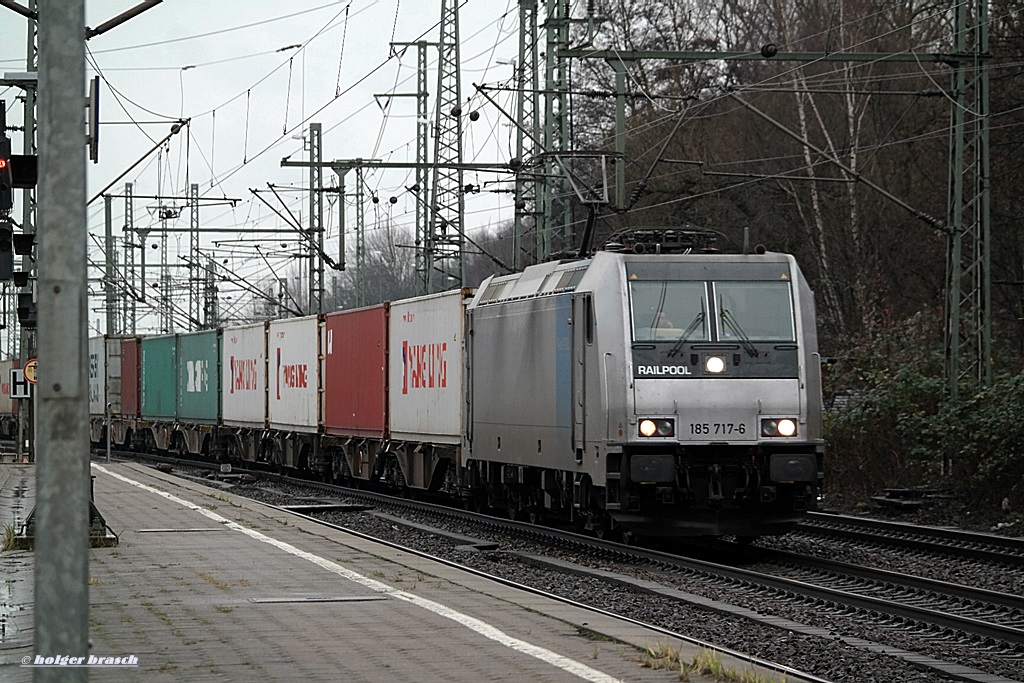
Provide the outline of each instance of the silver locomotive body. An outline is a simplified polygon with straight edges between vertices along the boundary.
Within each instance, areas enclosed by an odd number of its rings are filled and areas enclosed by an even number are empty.
[[[467,310],[467,416],[463,449],[471,485],[510,510],[573,517],[598,530],[622,529],[647,535],[758,535],[784,532],[815,504],[822,480],[821,398],[813,297],[792,256],[781,254],[741,255],[699,254],[645,255],[599,252],[591,260],[537,265],[520,274],[491,278],[482,285]]]

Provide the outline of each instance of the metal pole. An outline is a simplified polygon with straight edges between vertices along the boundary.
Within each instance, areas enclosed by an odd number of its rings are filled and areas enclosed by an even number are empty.
[[[323,313],[324,278],[323,239],[323,205],[321,156],[322,152],[322,126],[319,122],[309,124],[310,181],[309,228],[309,284],[308,313]]]
[[[124,228],[122,232],[124,243],[124,280],[127,285],[127,292],[124,298],[125,304],[125,323],[123,328],[126,334],[134,335],[136,330],[136,299],[138,295],[136,287],[135,254],[135,232],[133,206],[133,183],[126,183],[125,188]]]
[[[88,526],[90,499],[86,320],[86,159],[83,99],[85,91],[84,0],[40,0],[39,7],[40,70],[39,77],[40,123],[38,333],[40,379],[37,385],[37,487],[35,553],[35,654],[46,656],[88,656]],[[88,681],[88,668],[34,668],[34,682]]]
[[[23,148],[25,155],[37,154],[36,136],[37,128],[36,111],[38,88],[38,82],[25,88]],[[16,448],[17,460],[20,462],[27,458],[34,463],[35,455],[32,445],[32,431],[30,401],[19,401],[17,414],[18,428],[18,442]],[[20,330],[13,356],[20,359],[22,367],[26,361],[32,358],[35,352],[35,329],[19,326]],[[36,209],[36,192],[30,189],[22,191],[23,203],[23,230],[25,234],[36,233],[37,218]],[[30,19],[27,23],[26,71],[38,71],[37,31],[38,27],[36,20]],[[21,267],[24,272],[35,273],[35,262],[31,255],[23,255],[21,261]],[[18,294],[12,286],[11,306],[12,320],[15,319],[15,309]],[[36,0],[30,0],[28,7],[31,13],[36,14],[37,6]],[[20,292],[31,293],[33,284],[31,280]]]
[[[200,263],[201,259],[199,213],[199,186],[196,182],[189,187],[188,201],[190,210],[190,253],[187,267],[189,286],[189,310],[191,319],[186,326],[188,330],[201,328],[201,310],[201,286]]]
[[[115,278],[114,261],[114,245],[112,223],[112,206],[113,198],[109,195],[104,195],[105,221],[105,271],[104,282],[106,313],[106,335],[113,335],[117,333],[115,318],[115,301],[114,282]]]
[[[356,229],[357,233],[356,246],[356,305],[360,307],[367,305],[366,284],[367,275],[365,261],[366,257],[365,234],[366,230],[365,221],[363,189],[364,185],[363,169],[360,165],[355,168],[356,174],[356,187],[354,195],[356,210]]]

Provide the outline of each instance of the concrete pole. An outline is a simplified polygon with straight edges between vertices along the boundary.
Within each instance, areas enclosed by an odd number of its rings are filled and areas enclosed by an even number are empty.
[[[39,381],[37,385],[37,487],[35,553],[35,655],[88,656],[88,527],[90,487],[86,335],[86,157],[83,103],[85,93],[84,0],[39,0],[39,88],[40,120],[38,335]],[[88,681],[87,668],[35,668],[34,683],[57,681]]]

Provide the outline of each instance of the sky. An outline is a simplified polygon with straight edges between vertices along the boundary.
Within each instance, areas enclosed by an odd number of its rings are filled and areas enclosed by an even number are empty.
[[[282,158],[307,159],[303,138],[310,122],[322,124],[322,158],[415,161],[415,101],[412,97],[380,98],[379,93],[414,94],[416,86],[416,51],[393,52],[390,42],[437,41],[441,0],[291,0],[286,3],[263,0],[167,0],[87,43],[87,79],[101,76],[99,163],[88,165],[87,196],[91,199],[114,181],[109,193],[122,196],[126,182],[133,182],[135,196],[166,196],[163,205],[182,208],[189,184],[198,184],[201,198],[200,226],[239,230],[203,235],[203,248],[235,282],[221,286],[221,314],[231,316],[245,296],[240,283],[295,274],[298,237],[271,208],[251,193],[251,188],[283,212],[283,202],[305,224],[308,204],[308,170],[281,167]],[[511,123],[474,91],[473,83],[501,84],[512,77],[518,42],[518,2],[514,0],[463,0],[460,12],[461,88],[466,111],[479,111],[477,121],[464,120],[464,161],[507,163],[515,146]],[[382,201],[365,205],[369,231],[389,217],[394,224],[413,227],[415,204],[405,187],[413,183],[413,171],[366,171],[367,202],[374,192]],[[466,195],[466,228],[470,236],[514,217],[510,195],[493,192]],[[25,71],[26,19],[0,6],[0,73]],[[87,207],[92,281],[99,278],[103,261],[104,201],[99,197]],[[138,4],[137,0],[86,0],[86,24],[94,27]],[[169,262],[188,251],[189,212],[185,209],[168,227],[182,229],[168,237]],[[337,258],[339,211],[336,200],[325,203],[326,252]],[[135,227],[159,227],[158,200],[135,200]],[[21,126],[24,114],[15,89],[0,87],[0,96],[7,104],[9,126]],[[150,151],[178,119],[190,119],[189,126],[119,180],[121,175]],[[102,297],[90,297],[90,336],[106,332]],[[114,198],[111,212],[115,236],[120,239],[124,222],[124,199]],[[431,98],[436,94],[436,50],[430,50],[428,80]],[[351,196],[346,199],[347,239],[351,245],[355,210]],[[510,178],[471,174],[465,180],[477,185]],[[140,334],[158,323],[151,313],[140,320]],[[21,133],[10,131],[15,153],[22,151]],[[506,111],[513,111],[509,93],[497,97]],[[152,235],[147,263],[159,259]],[[324,170],[324,185],[336,184],[334,173]],[[281,188],[281,201],[266,189],[269,183]],[[253,231],[281,227],[278,235]],[[90,291],[99,294],[100,282],[90,281]],[[355,176],[345,178],[351,191]]]

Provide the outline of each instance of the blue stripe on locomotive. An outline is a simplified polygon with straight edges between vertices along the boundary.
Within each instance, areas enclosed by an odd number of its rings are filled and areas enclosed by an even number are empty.
[[[572,395],[572,329],[570,323],[572,312],[572,300],[570,296],[562,296],[559,300],[555,310],[556,320],[555,328],[556,340],[555,366],[556,372],[556,427],[569,429],[572,415],[571,405]]]

